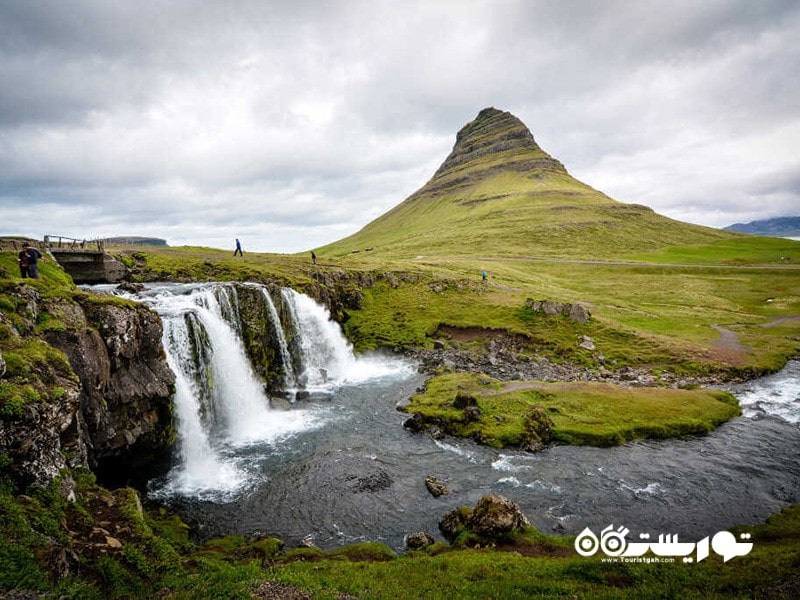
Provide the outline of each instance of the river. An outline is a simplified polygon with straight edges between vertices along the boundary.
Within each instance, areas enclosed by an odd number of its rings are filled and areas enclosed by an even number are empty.
[[[627,526],[633,533],[679,533],[683,539],[695,539],[738,524],[755,524],[789,504],[800,502],[800,363],[792,361],[779,373],[733,388],[745,412],[707,436],[671,440],[634,442],[613,448],[554,446],[536,454],[493,449],[460,439],[432,440],[428,435],[411,433],[401,426],[408,415],[397,410],[424,381],[413,364],[388,354],[356,357],[323,308],[283,290],[275,302],[289,302],[314,327],[327,327],[325,335],[341,338],[315,349],[314,343],[301,352],[321,352],[339,363],[334,377],[323,364],[313,367],[326,376],[305,386],[304,400],[266,397],[236,345],[236,326],[225,324],[225,308],[212,299],[234,295],[209,292],[210,286],[165,286],[139,297],[158,309],[165,321],[165,345],[178,378],[176,397],[182,441],[171,473],[150,483],[149,496],[174,507],[203,540],[226,534],[271,535],[282,539],[291,547],[305,540],[324,548],[377,539],[400,551],[407,533],[424,530],[437,536],[440,517],[457,506],[473,505],[485,494],[498,493],[517,501],[534,526],[546,533],[576,534],[588,526],[597,532],[610,524]],[[189,310],[203,323],[210,345],[225,345],[212,354],[227,356],[226,364],[214,367],[214,356],[205,360],[214,370],[215,392],[230,395],[214,400],[223,414],[214,432],[197,401],[197,370],[178,340]],[[434,499],[423,483],[429,474],[446,483],[451,493]],[[306,371],[303,360],[295,361],[295,371]],[[323,336],[315,329],[306,343]]]

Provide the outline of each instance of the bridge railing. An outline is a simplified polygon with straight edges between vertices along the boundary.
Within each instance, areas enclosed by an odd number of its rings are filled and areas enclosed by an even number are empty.
[[[48,235],[44,235],[44,243],[47,248],[51,250],[78,250],[91,252],[93,251],[105,253],[105,241],[102,239],[89,240],[72,238],[64,236]]]

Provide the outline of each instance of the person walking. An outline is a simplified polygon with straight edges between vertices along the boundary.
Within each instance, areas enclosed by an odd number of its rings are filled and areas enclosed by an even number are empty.
[[[236,246],[236,248],[234,252],[234,256],[236,256],[238,252],[238,256],[243,256],[241,244],[239,239],[238,238],[235,240]]]

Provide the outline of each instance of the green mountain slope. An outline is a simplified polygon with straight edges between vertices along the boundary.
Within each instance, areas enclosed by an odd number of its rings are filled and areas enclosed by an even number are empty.
[[[664,217],[641,205],[620,203],[572,177],[561,164],[541,149],[526,126],[512,114],[488,107],[459,131],[454,149],[429,182],[403,202],[353,235],[317,250],[321,255],[340,256],[371,247],[376,254],[408,259],[420,255],[459,256],[614,258],[681,245],[699,245],[736,237],[734,233],[683,223]]]

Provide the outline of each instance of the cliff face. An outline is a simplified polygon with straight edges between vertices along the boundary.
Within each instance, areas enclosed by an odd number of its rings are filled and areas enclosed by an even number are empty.
[[[89,465],[101,479],[110,479],[122,472],[131,475],[159,460],[175,440],[170,399],[175,378],[167,364],[161,343],[162,327],[158,315],[143,306],[96,302],[89,296],[80,298],[75,312],[76,326],[65,332],[57,332],[47,336],[48,341],[66,354],[71,366],[81,381],[81,414],[88,443]]]
[[[0,381],[6,391],[14,389],[19,397],[15,404],[4,397],[0,418],[0,455],[5,455],[13,478],[23,485],[30,483],[45,484],[66,466],[92,468],[102,481],[117,482],[136,475],[136,471],[162,459],[174,439],[170,398],[174,377],[167,365],[161,344],[161,323],[157,315],[144,307],[76,292],[72,297],[42,298],[36,289],[18,283],[14,289],[5,291],[5,309],[1,323],[0,346],[8,363],[6,373]]]

